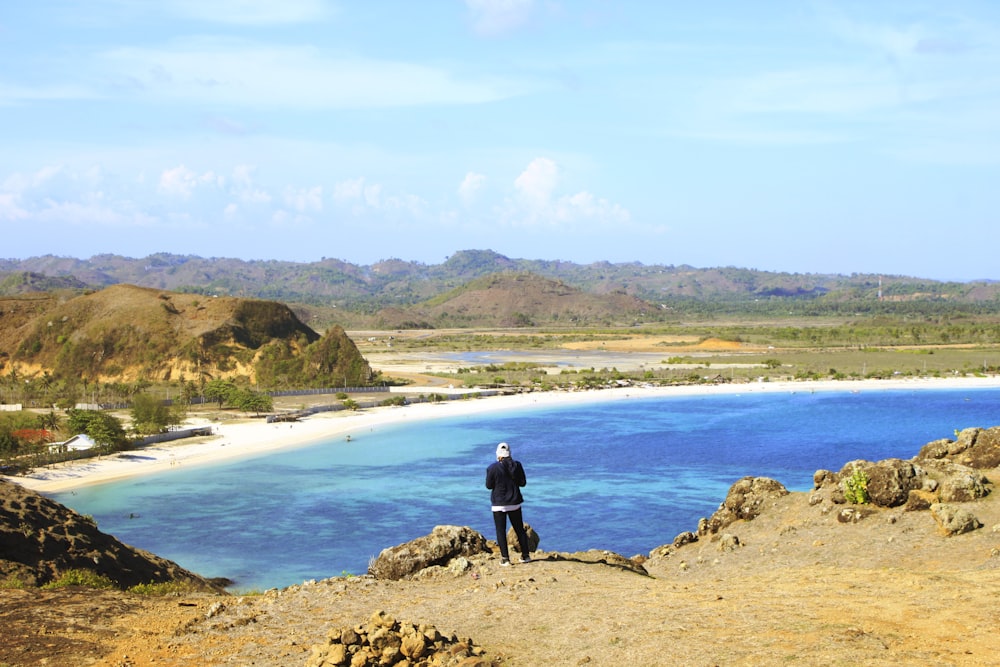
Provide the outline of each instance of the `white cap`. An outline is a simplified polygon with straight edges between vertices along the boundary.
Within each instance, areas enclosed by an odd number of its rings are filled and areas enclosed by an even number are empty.
[[[497,447],[496,452],[497,459],[510,457],[510,450],[509,445],[505,442],[501,442]]]

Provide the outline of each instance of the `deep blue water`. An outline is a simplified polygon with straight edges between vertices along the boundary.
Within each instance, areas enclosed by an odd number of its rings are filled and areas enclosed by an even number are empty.
[[[426,534],[438,524],[470,525],[490,538],[494,537],[484,476],[498,441],[506,440],[527,471],[524,517],[540,533],[542,550],[574,551],[598,547],[631,556],[668,542],[716,509],[733,482],[745,475],[774,477],[792,490],[809,490],[816,469],[838,470],[851,459],[911,458],[928,441],[953,436],[957,428],[1000,425],[1000,390],[921,390],[901,391],[758,393],[724,396],[640,399],[422,421],[378,429],[322,444],[228,464],[184,469],[57,494],[59,501],[96,518],[102,530],[206,576],[229,576],[238,590],[287,586],[307,579],[365,572],[369,559],[383,549]]]

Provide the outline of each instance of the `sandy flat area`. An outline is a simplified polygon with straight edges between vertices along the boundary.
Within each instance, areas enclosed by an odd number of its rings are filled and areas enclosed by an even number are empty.
[[[599,390],[534,392],[521,394],[367,409],[355,412],[345,411],[319,413],[293,423],[265,424],[263,420],[232,422],[190,421],[191,426],[212,426],[213,436],[149,446],[101,457],[65,463],[37,470],[26,476],[7,478],[42,493],[56,493],[87,485],[166,471],[182,466],[203,465],[307,445],[391,424],[523,408],[659,397],[759,393],[836,391],[860,392],[894,390],[1000,388],[1000,376],[951,378],[841,381],[765,382],[754,383],[660,387],[625,387]]]

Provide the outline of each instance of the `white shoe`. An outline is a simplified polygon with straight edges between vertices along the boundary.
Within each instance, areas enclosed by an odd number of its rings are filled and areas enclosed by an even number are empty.
[[[530,556],[528,557],[522,557],[520,561],[523,564],[532,562],[532,560]]]
[[[509,560],[505,558],[501,558],[500,565],[502,567],[507,567],[511,564]]]

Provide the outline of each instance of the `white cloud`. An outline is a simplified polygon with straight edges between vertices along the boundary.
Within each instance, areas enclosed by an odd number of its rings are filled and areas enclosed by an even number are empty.
[[[347,203],[352,202],[361,198],[364,187],[364,179],[361,178],[345,180],[334,185],[333,199],[340,203]]]
[[[540,208],[547,205],[557,184],[558,178],[558,167],[554,161],[547,158],[540,157],[532,160],[526,168],[514,181],[514,186],[521,197],[531,208]]]
[[[555,217],[562,222],[571,222],[582,218],[604,222],[628,223],[631,217],[627,210],[602,198],[598,198],[586,191],[582,191],[576,194],[560,198],[555,208]]]
[[[233,186],[231,191],[243,202],[249,204],[266,204],[271,202],[272,198],[268,192],[256,186],[254,178],[256,168],[250,165],[243,164],[235,166],[231,177]]]
[[[195,173],[181,164],[180,166],[166,170],[161,174],[159,182],[159,190],[167,194],[188,198],[195,187],[197,177]]]
[[[466,5],[470,12],[474,31],[480,35],[489,36],[496,36],[511,32],[527,23],[531,16],[534,6],[533,0],[466,0]]]
[[[522,226],[547,225],[552,226],[571,226],[577,228],[584,223],[602,225],[629,223],[632,217],[627,209],[606,199],[598,197],[588,191],[581,191],[575,194],[556,196],[559,180],[559,169],[557,164],[549,158],[534,158],[514,182],[515,197],[506,201],[501,217],[513,225]]]
[[[363,192],[363,199],[366,205],[373,208],[379,208],[381,204],[380,196],[381,197],[382,186],[377,184],[365,186]]]
[[[471,203],[475,198],[486,182],[486,176],[475,172],[468,172],[465,176],[458,189],[459,196],[465,203]]]
[[[123,228],[152,226],[159,222],[156,218],[142,211],[134,210],[129,202],[109,201],[104,193],[98,192],[76,201],[46,201],[44,207],[32,213],[32,218],[40,223],[82,225]]]
[[[11,193],[19,194],[31,189],[39,188],[55,179],[58,176],[64,173],[64,168],[60,165],[49,165],[29,174],[24,174],[16,172],[8,176],[3,183],[2,189]]]
[[[27,219],[29,213],[20,206],[19,197],[13,193],[0,193],[0,219],[12,221]]]
[[[284,190],[284,199],[286,206],[300,213],[311,211],[319,212],[323,210],[323,191],[321,186],[317,186],[310,188],[297,188],[289,187]]]
[[[336,204],[349,208],[352,215],[373,215],[400,221],[400,214],[422,219],[427,213],[428,205],[426,201],[417,195],[406,193],[387,193],[381,184],[367,183],[364,177],[349,179],[335,184],[332,197]]]
[[[160,191],[166,194],[180,197],[184,199],[190,198],[196,188],[200,186],[209,186],[222,185],[223,180],[210,171],[199,175],[182,164],[174,168],[166,170],[161,174],[158,187]]]
[[[335,184],[333,195],[335,201],[342,204],[352,204],[358,207],[379,209],[382,205],[381,198],[382,186],[378,184],[367,184],[363,176],[355,179],[349,179]]]

